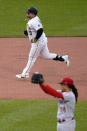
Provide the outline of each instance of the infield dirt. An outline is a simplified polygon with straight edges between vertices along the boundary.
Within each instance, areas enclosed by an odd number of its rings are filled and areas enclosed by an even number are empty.
[[[30,48],[30,44],[28,38],[0,38],[0,98],[9,99],[54,99],[53,97],[46,94],[40,89],[38,85],[31,84],[30,80],[32,72],[39,72],[43,74],[48,84],[52,86],[53,88],[58,89],[60,88],[58,84],[59,81],[64,77],[70,77],[73,79],[74,79],[76,87],[78,88],[79,94],[79,100],[87,100],[87,53],[87,37],[75,37],[67,38],[69,37],[64,38],[50,37],[48,39],[48,45],[50,52],[54,52],[59,54],[60,55],[68,54],[70,58],[70,66],[68,69],[65,64],[66,63],[62,63],[50,60],[46,60],[40,57],[38,59],[33,67],[31,71],[29,80],[19,80],[15,77],[17,73],[21,73],[27,62],[29,52]]]

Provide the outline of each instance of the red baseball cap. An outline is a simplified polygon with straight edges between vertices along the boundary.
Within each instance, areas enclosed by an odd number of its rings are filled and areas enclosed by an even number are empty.
[[[69,85],[73,85],[74,83],[72,79],[70,78],[63,78],[61,82],[59,84]]]

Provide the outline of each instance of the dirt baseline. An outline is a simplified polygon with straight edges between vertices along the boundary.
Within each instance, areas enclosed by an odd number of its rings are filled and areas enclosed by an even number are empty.
[[[46,60],[40,57],[39,57],[31,71],[30,77],[32,73],[37,71],[38,72],[42,73],[44,76],[49,85],[51,85],[53,88],[58,89],[60,88],[58,84],[57,84],[61,79],[63,77],[72,77],[74,80],[79,92],[79,100],[87,100],[87,88],[86,90],[87,84],[87,37],[81,37],[61,38],[56,38],[58,37],[50,38],[52,37],[48,38],[48,45],[50,52],[54,52],[57,53],[61,55],[68,54],[70,57],[70,66],[68,69],[64,63],[62,63],[50,60]],[[21,73],[27,62],[30,46],[30,44],[28,38],[0,38],[0,76],[1,74],[0,81],[0,98],[9,99],[54,99],[53,97],[46,94],[40,89],[38,85],[34,85],[30,83],[30,80],[17,80],[15,76],[17,73]]]

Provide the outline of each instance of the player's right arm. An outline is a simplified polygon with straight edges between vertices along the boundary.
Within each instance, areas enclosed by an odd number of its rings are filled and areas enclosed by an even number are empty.
[[[41,36],[43,33],[43,28],[41,27],[42,28],[38,28],[36,27],[37,30],[35,31],[37,32],[35,38],[31,39],[31,43],[35,43]],[[24,33],[27,37],[28,35],[28,31],[26,30],[25,29]],[[33,24],[33,26],[34,26],[34,25]],[[31,31],[31,33],[32,33],[32,32]]]
[[[28,34],[27,30],[24,30],[24,33],[27,37],[28,35]]]
[[[40,84],[41,89],[46,93],[55,97],[64,99],[62,92],[57,91],[48,85],[44,83],[42,84]]]

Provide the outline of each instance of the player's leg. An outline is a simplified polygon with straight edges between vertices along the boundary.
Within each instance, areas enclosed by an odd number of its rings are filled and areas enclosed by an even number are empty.
[[[68,55],[61,56],[57,55],[54,59],[53,57],[53,60],[64,62],[68,65],[66,66],[69,67],[69,63],[70,64]]]
[[[58,61],[64,62],[68,65],[66,66],[69,66],[69,62],[68,55],[62,56],[60,56],[54,53],[50,53],[46,42],[44,46],[44,47],[41,51],[41,55],[43,58],[50,59]]]
[[[39,55],[40,51],[40,48],[39,43],[35,43],[34,45],[33,43],[30,51],[28,60],[27,64],[22,73],[23,74],[19,74],[15,76],[18,78],[29,78],[29,73],[34,64],[36,60]]]
[[[39,53],[40,53],[40,46],[39,46],[39,43],[37,43],[37,44],[36,43],[32,45],[31,51],[30,50],[29,59],[27,64],[22,73],[23,74],[29,73],[32,67],[32,68],[38,56],[39,56]],[[36,45],[35,44],[36,44]]]
[[[56,57],[58,55],[54,53],[50,53],[48,49],[47,45],[48,44],[44,45],[40,53],[43,58],[48,59],[52,59]]]
[[[64,131],[63,128],[62,124],[61,123],[57,123],[57,131]]]
[[[69,121],[60,123],[57,123],[57,131],[75,131],[75,129],[76,125],[75,120],[73,120]]]
[[[64,123],[64,128],[67,129],[63,131],[75,131],[76,123],[76,121],[74,120],[70,120],[72,121],[68,121]]]
[[[76,125],[76,121],[74,120],[72,120],[68,123],[67,121],[67,129],[70,131],[75,131]]]

